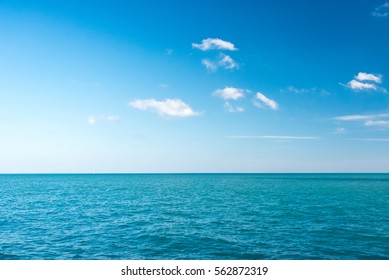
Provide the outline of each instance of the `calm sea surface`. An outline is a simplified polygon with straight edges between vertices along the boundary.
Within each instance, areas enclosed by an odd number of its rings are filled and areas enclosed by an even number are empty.
[[[389,174],[206,174],[132,175],[0,175],[0,259],[389,259]]]

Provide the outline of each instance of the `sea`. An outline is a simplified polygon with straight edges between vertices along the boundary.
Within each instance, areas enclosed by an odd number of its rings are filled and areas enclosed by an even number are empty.
[[[43,174],[27,175],[0,175],[0,259],[25,260],[123,260],[323,260],[389,260],[389,174]]]

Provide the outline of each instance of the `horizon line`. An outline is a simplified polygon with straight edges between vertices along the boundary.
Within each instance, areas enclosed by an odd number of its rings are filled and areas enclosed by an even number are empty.
[[[234,175],[244,174],[261,175],[271,174],[275,175],[290,174],[343,174],[389,174],[389,171],[380,172],[380,171],[373,172],[365,171],[361,172],[351,171],[347,172],[341,171],[316,171],[314,172],[309,171],[305,172],[56,172],[42,173],[38,172],[34,173],[25,172],[11,173],[0,173],[0,175],[208,175],[218,175],[216,174],[225,175],[229,174]]]

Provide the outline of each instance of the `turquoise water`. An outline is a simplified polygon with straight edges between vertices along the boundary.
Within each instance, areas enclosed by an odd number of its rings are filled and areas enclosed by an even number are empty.
[[[0,259],[389,259],[389,174],[192,174],[132,175],[0,175]]]

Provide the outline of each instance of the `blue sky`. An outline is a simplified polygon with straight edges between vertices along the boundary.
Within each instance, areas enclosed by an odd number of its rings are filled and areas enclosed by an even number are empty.
[[[389,1],[355,1],[237,1],[233,0],[159,1],[144,0],[124,1],[6,1],[0,3],[0,173],[125,172],[389,172]]]

